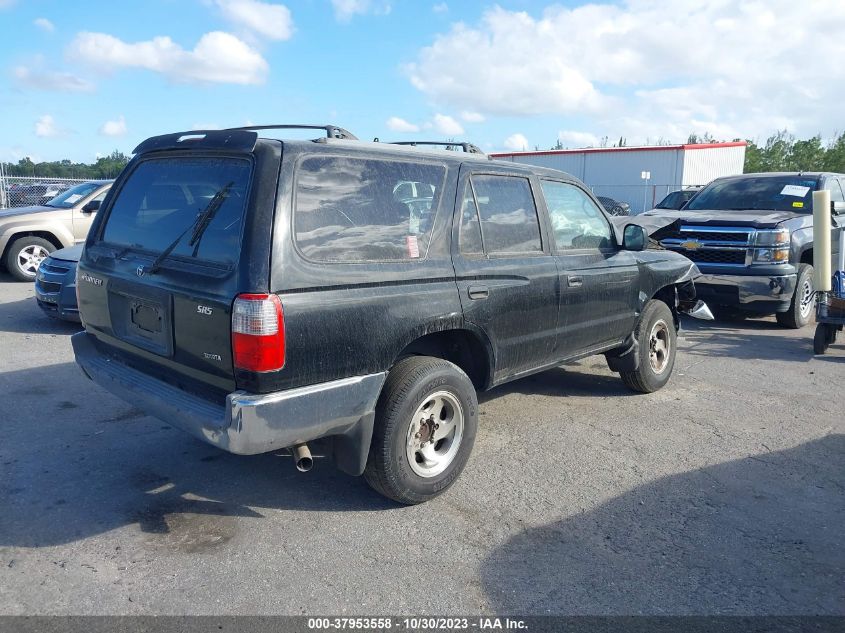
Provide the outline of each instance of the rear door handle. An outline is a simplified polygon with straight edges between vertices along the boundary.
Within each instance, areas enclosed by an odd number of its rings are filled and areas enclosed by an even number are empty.
[[[480,286],[476,285],[474,286],[469,286],[468,291],[468,295],[470,299],[475,300],[486,299],[489,295],[489,288],[485,286]]]
[[[568,282],[568,287],[581,287],[583,284],[583,278],[580,276],[568,276],[567,280]]]

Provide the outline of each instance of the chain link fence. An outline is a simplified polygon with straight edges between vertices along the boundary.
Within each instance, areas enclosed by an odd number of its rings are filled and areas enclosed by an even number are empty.
[[[85,179],[78,179],[6,176],[0,165],[0,209],[5,209],[43,204],[68,189],[76,185],[88,181]]]

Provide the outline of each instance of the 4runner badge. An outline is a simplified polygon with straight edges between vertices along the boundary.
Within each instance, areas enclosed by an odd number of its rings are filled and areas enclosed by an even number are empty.
[[[103,280],[98,278],[93,277],[84,273],[80,275],[80,279],[96,286],[100,286],[103,284]]]

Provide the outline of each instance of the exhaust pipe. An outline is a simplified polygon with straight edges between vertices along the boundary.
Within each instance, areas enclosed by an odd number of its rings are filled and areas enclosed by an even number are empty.
[[[306,444],[300,444],[295,446],[291,449],[296,469],[301,472],[307,472],[311,470],[313,466],[313,459],[310,450]]]

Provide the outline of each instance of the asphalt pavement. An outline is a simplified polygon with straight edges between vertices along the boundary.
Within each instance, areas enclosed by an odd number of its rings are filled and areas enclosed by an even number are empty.
[[[320,459],[308,475],[296,472],[289,457],[276,455],[245,457],[226,454],[132,408],[88,381],[74,364],[69,337],[78,327],[49,319],[36,308],[31,284],[16,284],[6,275],[0,276],[0,421],[0,614],[350,614],[367,615],[524,614],[845,614],[845,415],[845,336],[822,357],[812,356],[812,329],[784,331],[771,318],[734,323],[685,321],[674,377],[666,388],[652,395],[631,395],[599,356],[524,379],[481,395],[480,428],[471,462],[455,486],[439,499],[417,507],[398,507]]]

